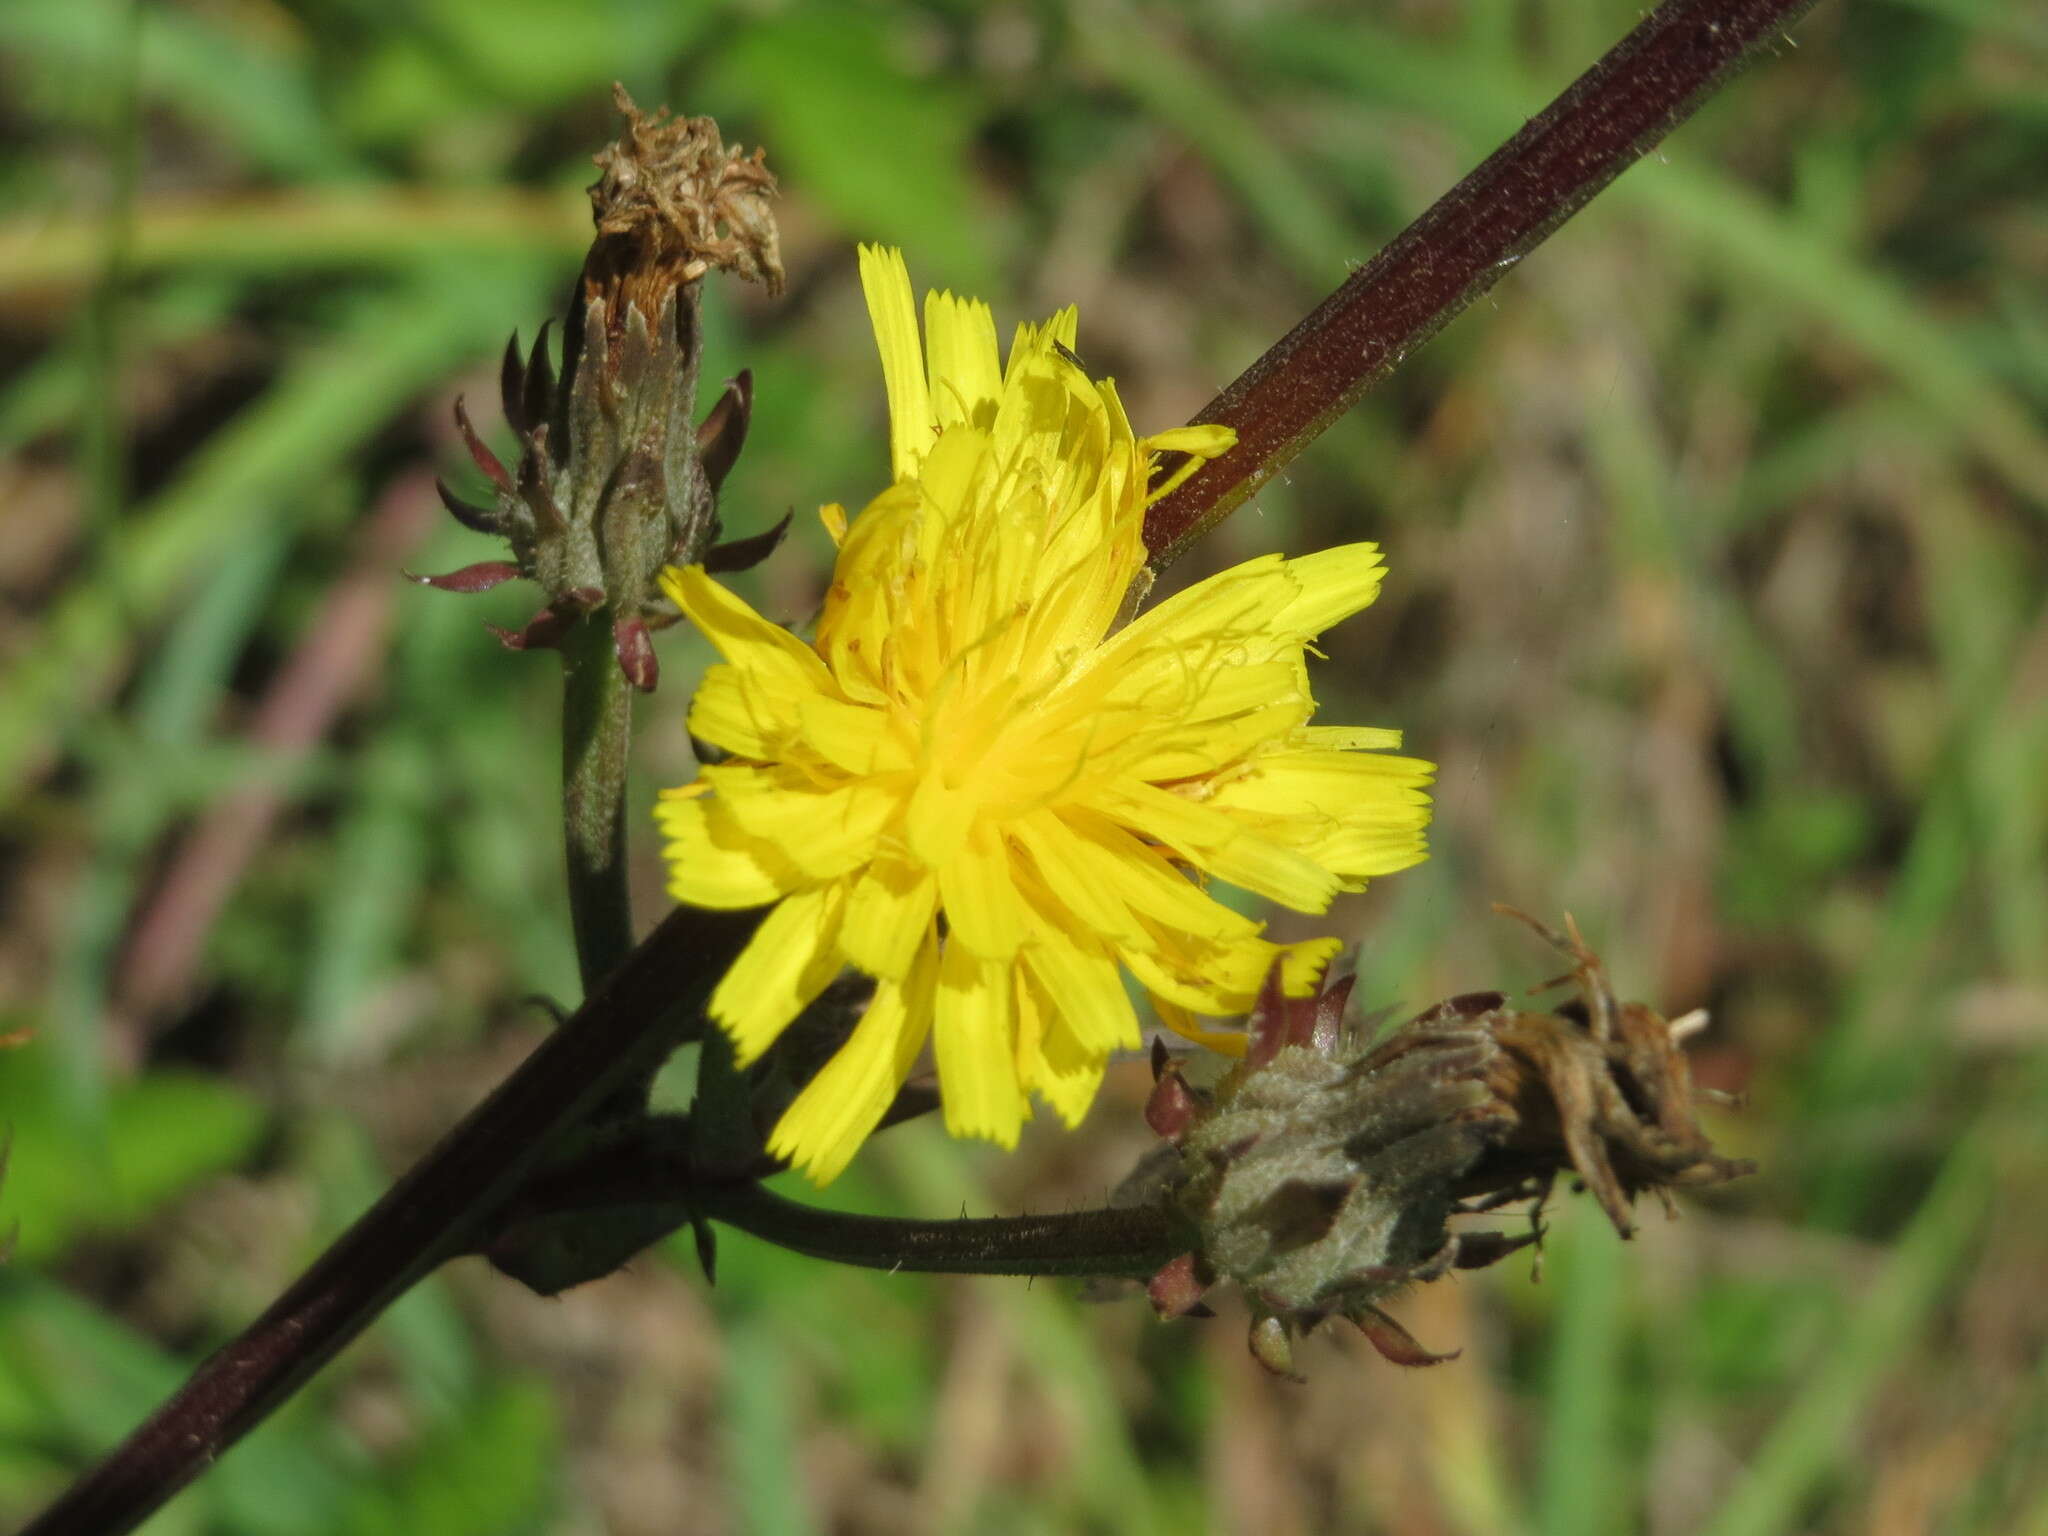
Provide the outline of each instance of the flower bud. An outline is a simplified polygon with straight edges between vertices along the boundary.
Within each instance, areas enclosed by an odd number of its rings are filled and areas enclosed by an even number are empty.
[[[1192,1086],[1160,1051],[1147,1121],[1179,1152],[1168,1196],[1200,1233],[1200,1245],[1156,1274],[1149,1292],[1162,1314],[1185,1315],[1217,1282],[1236,1281],[1251,1300],[1251,1352],[1273,1371],[1292,1374],[1291,1340],[1331,1315],[1345,1315],[1389,1360],[1412,1366],[1440,1361],[1376,1306],[1402,1288],[1460,1268],[1483,1267],[1540,1238],[1538,1222],[1525,1234],[1451,1232],[1448,1219],[1532,1197],[1540,1208],[1560,1172],[1575,1171],[1624,1238],[1633,1232],[1628,1204],[1642,1190],[1718,1182],[1751,1170],[1716,1154],[1693,1116],[1693,1086],[1679,1043],[1698,1026],[1690,1016],[1673,1027],[1644,1005],[1616,1003],[1600,963],[1571,926],[1567,938],[1523,919],[1572,958],[1580,997],[1551,1015],[1518,1011],[1496,992],[1471,993],[1439,1003],[1376,1042],[1341,1020],[1351,978],[1327,982],[1312,998],[1286,998],[1274,974],[1249,1019],[1247,1056],[1209,1092]]]
[[[665,565],[704,563],[731,570],[765,557],[780,535],[773,532],[718,549],[717,492],[744,439],[752,396],[748,373],[730,382],[701,427],[694,421],[701,348],[699,314],[702,277],[717,267],[780,292],[783,276],[770,201],[776,182],[755,153],[726,148],[712,119],[642,115],[621,86],[615,93],[626,131],[595,158],[602,175],[590,191],[596,234],[572,296],[558,380],[550,360],[545,326],[527,355],[514,336],[501,366],[501,406],[520,448],[510,468],[481,440],[460,400],[454,412],[465,446],[497,493],[491,506],[474,506],[442,488],[443,501],[464,526],[505,537],[514,558],[422,580],[445,590],[476,591],[514,574],[537,582],[546,605],[522,630],[498,633],[511,649],[557,644],[569,624],[599,612],[609,621],[620,666],[637,688],[652,689],[658,672],[648,632],[679,617],[657,585]]]

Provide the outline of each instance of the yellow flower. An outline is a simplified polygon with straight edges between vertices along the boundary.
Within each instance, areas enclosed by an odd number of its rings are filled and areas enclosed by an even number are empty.
[[[677,900],[718,909],[775,905],[710,1002],[743,1064],[756,1059],[844,966],[875,978],[875,993],[851,1036],[789,1107],[769,1145],[822,1183],[837,1175],[880,1118],[930,1037],[949,1132],[1013,1145],[1035,1092],[1071,1126],[1086,1112],[1111,1052],[1140,1043],[1139,1020],[1121,974],[1128,969],[1173,1027],[1228,1050],[1242,1037],[1205,1033],[1192,1016],[1243,1014],[1277,958],[1290,993],[1305,993],[1339,943],[1333,938],[1281,947],[1198,883],[1207,875],[1304,912],[1423,858],[1430,764],[1385,753],[1400,737],[1389,729],[1315,727],[1303,654],[1316,634],[1373,601],[1383,573],[1377,546],[1362,542],[1291,560],[1267,555],[1201,582],[1109,633],[1143,558],[1142,525],[1155,450],[1214,457],[1234,441],[1226,428],[1189,427],[1137,440],[1109,382],[1092,382],[1074,360],[1075,311],[1020,329],[1003,366],[989,308],[942,293],[927,296],[923,349],[900,253],[863,247],[860,267],[889,392],[894,483],[850,523],[837,505],[821,514],[841,548],[812,644],[765,620],[696,567],[667,572],[665,588],[720,652],[690,707],[690,730],[732,755],[664,796],[658,811]]]

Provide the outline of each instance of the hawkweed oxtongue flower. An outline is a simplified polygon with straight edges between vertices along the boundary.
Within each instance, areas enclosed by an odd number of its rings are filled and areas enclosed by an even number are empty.
[[[1019,329],[1004,364],[988,307],[940,293],[927,297],[923,346],[901,255],[864,247],[860,265],[889,395],[893,484],[850,521],[837,505],[822,512],[840,552],[813,642],[766,621],[697,566],[669,572],[667,590],[725,658],[707,673],[688,715],[691,733],[729,756],[663,797],[659,810],[677,900],[721,909],[774,905],[710,1002],[743,1065],[756,1059],[846,966],[874,979],[873,994],[847,1038],[780,1116],[768,1146],[822,1183],[837,1174],[881,1117],[930,1038],[949,1131],[1013,1145],[1035,1094],[1071,1125],[1088,1109],[1111,1052],[1139,1044],[1139,1018],[1123,982],[1127,970],[1174,1028],[1233,1047],[1196,1018],[1243,1015],[1277,962],[1286,992],[1306,992],[1338,945],[1334,938],[1282,945],[1203,888],[1210,877],[1305,912],[1423,858],[1430,764],[1395,754],[1397,731],[1315,725],[1303,652],[1318,633],[1373,601],[1383,568],[1374,544],[1255,560],[1202,582],[1110,633],[1145,556],[1141,529],[1155,453],[1218,454],[1233,440],[1213,426],[1135,437],[1111,384],[1090,379],[1074,357],[1075,312]]]
[[[572,295],[559,381],[550,363],[545,326],[527,355],[514,335],[501,367],[502,408],[520,449],[509,467],[481,440],[460,400],[455,415],[467,448],[497,494],[489,506],[472,505],[441,487],[442,500],[466,526],[506,538],[512,557],[421,580],[444,590],[481,591],[518,576],[540,585],[546,604],[522,630],[496,632],[513,649],[559,645],[568,626],[600,610],[609,617],[620,664],[637,688],[652,689],[658,669],[648,632],[679,617],[660,592],[658,573],[667,564],[703,562],[715,569],[739,569],[769,552],[781,530],[717,548],[717,492],[744,439],[752,395],[747,373],[732,381],[701,427],[694,421],[699,368],[701,279],[718,268],[780,291],[783,273],[768,201],[776,187],[761,154],[725,147],[712,119],[642,115],[621,86],[615,93],[626,131],[595,158],[602,175],[590,190],[596,233]]]
[[[1530,1197],[1540,1206],[1560,1173],[1576,1173],[1624,1238],[1634,1231],[1629,1205],[1637,1193],[1720,1182],[1752,1170],[1715,1152],[1694,1114],[1695,1093],[1681,1043],[1705,1023],[1703,1014],[1667,1021],[1643,1004],[1617,1002],[1600,962],[1567,920],[1567,937],[1522,918],[1571,958],[1578,997],[1549,1015],[1513,1009],[1499,992],[1470,993],[1436,1005],[1380,1039],[1344,1018],[1349,977],[1294,1000],[1272,978],[1250,1014],[1248,1053],[1211,1091],[1194,1087],[1163,1051],[1154,1051],[1155,1086],[1146,1117],[1173,1152],[1141,1165],[1140,1198],[1172,1202],[1199,1236],[1198,1246],[1161,1268],[1148,1289],[1162,1315],[1190,1314],[1217,1283],[1237,1282],[1251,1305],[1251,1352],[1274,1372],[1292,1374],[1292,1340],[1333,1315],[1352,1320],[1388,1360],[1413,1366],[1441,1362],[1377,1305],[1410,1285],[1495,1262],[1541,1234],[1451,1231],[1448,1220]]]

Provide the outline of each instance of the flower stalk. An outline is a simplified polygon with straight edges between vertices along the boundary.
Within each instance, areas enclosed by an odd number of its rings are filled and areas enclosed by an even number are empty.
[[[1195,422],[1228,426],[1236,431],[1236,449],[1201,466],[1149,509],[1144,536],[1152,572],[1162,570],[1281,471],[1304,447],[1736,74],[1778,41],[1814,0],[1667,0],[1519,132],[1430,207],[1195,416]],[[1184,468],[1170,460],[1161,466],[1162,478]]]
[[[501,407],[520,449],[509,467],[484,443],[459,400],[456,421],[471,456],[497,494],[489,506],[472,505],[442,486],[447,508],[468,527],[504,538],[512,557],[418,580],[442,590],[477,593],[519,577],[539,585],[546,601],[521,630],[495,632],[509,650],[556,649],[564,654],[563,811],[567,882],[582,983],[586,996],[630,951],[633,933],[625,870],[625,776],[631,737],[631,690],[650,692],[660,676],[651,634],[679,616],[658,587],[666,565],[704,563],[739,569],[772,551],[779,529],[720,547],[717,496],[744,440],[752,388],[745,374],[731,383],[700,426],[696,421],[703,279],[721,269],[779,292],[782,281],[777,232],[768,204],[776,186],[761,157],[726,148],[712,120],[642,114],[621,88],[616,95],[625,131],[595,159],[601,175],[590,191],[596,234],[574,288],[557,378],[545,326],[528,352],[512,337],[500,369]]]
[[[612,638],[601,623],[588,620],[572,625],[562,640],[564,678],[562,734],[563,816],[566,874],[575,945],[584,993],[588,996],[632,951],[633,937],[626,857],[626,773],[630,753],[633,691],[624,669],[616,663]]]

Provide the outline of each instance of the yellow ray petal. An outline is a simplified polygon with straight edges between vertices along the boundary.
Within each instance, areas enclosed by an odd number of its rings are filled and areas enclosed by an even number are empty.
[[[805,883],[800,872],[770,844],[744,834],[711,802],[702,798],[665,799],[656,807],[657,822],[665,837],[664,853],[669,865],[668,893],[679,902],[715,909],[744,909],[776,900]]]
[[[1060,918],[1098,934],[1136,938],[1141,930],[1113,880],[1105,878],[1095,849],[1082,846],[1080,837],[1056,814],[1047,810],[1013,823],[1010,832],[1030,858],[1056,921]]]
[[[941,960],[934,1007],[933,1046],[940,1077],[945,1124],[951,1135],[991,1140],[1006,1148],[1013,1147],[1029,1108],[1017,1078],[1014,1056],[1014,986],[1011,963],[979,959],[962,945],[947,943]]]
[[[750,1065],[812,999],[828,985],[841,968],[834,943],[843,901],[843,887],[836,883],[792,894],[773,908],[713,993],[709,1011],[731,1036],[738,1065]]]
[[[954,855],[938,867],[938,882],[952,939],[986,960],[1007,960],[1015,955],[1028,934],[1032,918],[1020,896],[1010,854],[1000,838],[984,823],[973,828]]]
[[[892,855],[876,859],[852,886],[838,943],[847,959],[868,975],[898,981],[906,975],[913,959],[931,939],[938,898],[938,883],[930,870]]]
[[[1155,994],[1148,994],[1160,1021],[1175,1034],[1226,1056],[1241,1058],[1248,1050],[1249,1038],[1241,1027],[1230,1029],[1214,1029],[1205,1025],[1188,1009]]]
[[[1050,1002],[1052,1011],[1083,1049],[1101,1057],[1114,1050],[1134,1048],[1140,1041],[1137,1017],[1114,961],[1106,954],[1059,931],[1045,927],[1022,952],[1025,965]]]
[[[1385,563],[1377,543],[1363,542],[1333,547],[1287,561],[1287,571],[1300,584],[1296,597],[1273,619],[1274,628],[1310,639],[1371,604],[1378,595],[1385,573]]]
[[[930,403],[911,287],[902,254],[898,249],[863,244],[859,251],[860,274],[881,359],[890,412],[892,472],[897,481],[912,477],[932,439],[935,423]]]
[[[993,314],[987,304],[946,293],[927,293],[924,309],[928,359],[929,398],[940,427],[966,422],[985,427],[994,414],[1002,383]]]
[[[1211,458],[1219,456],[1235,444],[1237,435],[1234,429],[1219,424],[1198,423],[1170,429],[1148,436],[1141,440],[1140,447],[1153,452],[1171,451]]]
[[[784,679],[746,673],[727,662],[709,667],[691,700],[687,724],[692,735],[731,752],[758,759],[778,757],[792,744],[801,727],[801,704],[805,698],[818,696],[808,685],[789,686]]]
[[[1018,1073],[1024,1086],[1044,1099],[1069,1129],[1078,1125],[1094,1100],[1104,1074],[1107,1058],[1082,1046],[1052,1008],[1050,999],[1034,981],[1020,972],[1018,994]]]
[[[734,762],[707,766],[701,771],[735,825],[747,833],[773,845],[790,863],[815,880],[832,879],[864,864],[875,855],[880,837],[901,812],[901,793],[885,778],[865,778],[823,783],[802,767],[785,764],[762,766]]]
[[[1060,820],[1072,840],[1065,849],[1079,878],[1097,883],[1123,903],[1129,911],[1166,926],[1216,942],[1233,942],[1257,935],[1261,925],[1216,901],[1171,864],[1159,850],[1144,843],[1110,819],[1078,808],[1063,812]]]
[[[911,1070],[929,1032],[937,964],[936,940],[925,944],[904,982],[882,981],[849,1039],[789,1105],[769,1138],[768,1151],[793,1163],[821,1188],[836,1178],[877,1125]]]
[[[753,678],[772,679],[789,687],[830,688],[830,675],[815,652],[787,630],[762,618],[742,599],[710,578],[701,565],[683,568],[669,567],[662,572],[661,586],[727,661]]]
[[[1255,832],[1227,812],[1143,783],[1115,783],[1093,797],[1092,804],[1111,818],[1164,845],[1179,858],[1245,890],[1274,899],[1298,911],[1316,914],[1326,910],[1339,885],[1337,877],[1304,855]]]

